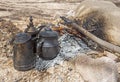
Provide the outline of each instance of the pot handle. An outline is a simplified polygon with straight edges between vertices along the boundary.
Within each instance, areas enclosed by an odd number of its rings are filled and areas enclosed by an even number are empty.
[[[37,44],[37,50],[36,48],[38,56],[39,56],[39,58],[42,53],[42,49],[44,42],[43,40],[41,41]]]

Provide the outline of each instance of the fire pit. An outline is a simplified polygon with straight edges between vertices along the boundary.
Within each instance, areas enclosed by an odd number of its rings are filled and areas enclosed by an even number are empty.
[[[50,25],[46,25],[40,26],[37,28],[34,27],[32,20],[33,20],[31,16],[30,18],[30,22],[28,26],[23,33],[19,34],[19,38],[16,34],[15,38],[13,38],[14,48],[14,53],[13,58],[14,68],[20,71],[25,71],[30,70],[30,69],[35,67],[38,70],[43,70],[55,65],[58,64],[62,63],[62,61],[67,60],[74,57],[79,53],[86,53],[91,50],[91,49],[85,45],[83,41],[79,38],[74,36],[74,35],[69,33],[67,30],[63,30],[65,33],[60,36],[58,34],[56,31],[52,30]],[[25,41],[23,42],[23,37],[26,36],[29,38],[24,38]],[[17,42],[16,44],[16,39],[19,39]],[[22,41],[22,44],[20,41],[19,43],[19,40]],[[29,61],[28,59],[29,57]]]
[[[60,64],[65,60],[69,60],[69,59],[74,57],[77,56],[78,53],[86,53],[90,51],[91,49],[88,47],[87,46],[81,39],[74,36],[68,33],[67,33],[63,35],[59,38],[60,48],[61,46],[61,48],[59,53],[56,58],[55,58],[52,60],[44,60],[38,57],[37,60],[35,69],[36,68],[38,70],[43,70],[58,64]]]

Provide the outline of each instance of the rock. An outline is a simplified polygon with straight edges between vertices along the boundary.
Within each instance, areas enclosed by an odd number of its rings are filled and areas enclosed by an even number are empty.
[[[82,3],[78,6],[74,12],[75,13],[73,17],[73,18],[78,19],[79,19],[78,22],[80,22],[81,26],[89,31],[98,37],[102,39],[112,43],[116,45],[120,46],[120,27],[119,29],[120,23],[119,24],[120,18],[120,9],[113,3],[108,1],[98,0],[86,0],[82,2],[80,2]]]
[[[72,61],[74,66],[75,64],[75,69],[78,70],[78,71],[82,76],[85,81],[90,82],[119,82],[117,81],[118,79],[118,74],[117,67],[114,61],[109,58],[105,57],[97,58],[98,59],[93,59],[87,56],[83,55],[84,56],[80,55],[82,56],[77,57],[73,60]]]

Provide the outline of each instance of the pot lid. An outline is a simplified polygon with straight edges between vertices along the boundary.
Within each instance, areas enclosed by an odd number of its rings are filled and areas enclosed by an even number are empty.
[[[15,36],[14,43],[17,44],[21,44],[26,42],[31,39],[31,36],[29,34],[25,33],[19,33]]]
[[[47,28],[45,28],[43,32],[42,30],[40,33],[40,36],[45,37],[56,37],[57,38],[58,37],[58,33],[57,32],[52,30],[53,29]]]

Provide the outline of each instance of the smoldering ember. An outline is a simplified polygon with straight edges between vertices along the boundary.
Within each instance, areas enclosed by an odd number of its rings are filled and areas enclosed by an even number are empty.
[[[120,17],[119,0],[100,0],[102,1],[94,0],[36,0],[10,0],[12,1],[6,0],[0,2],[0,39],[1,37],[0,46],[0,53],[1,51],[0,60],[0,82],[120,82],[120,30],[119,25]]]

